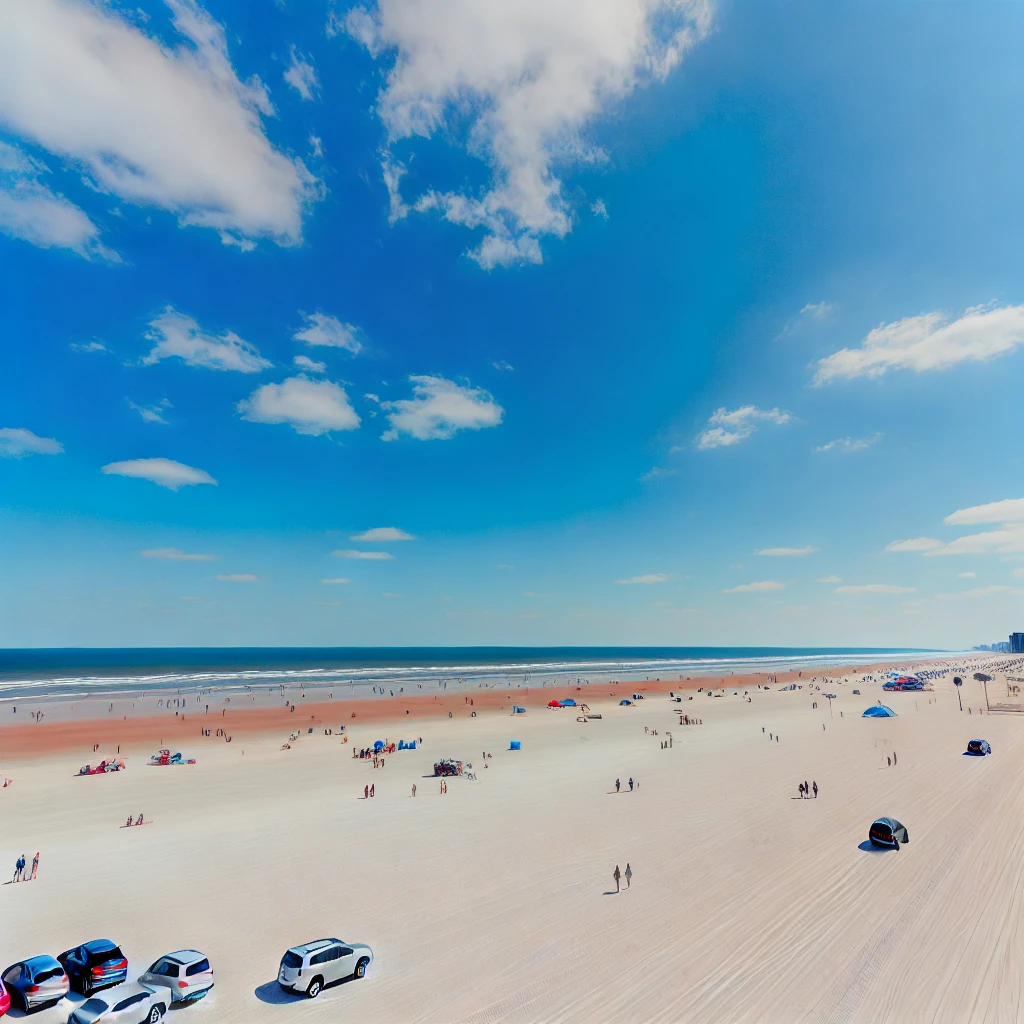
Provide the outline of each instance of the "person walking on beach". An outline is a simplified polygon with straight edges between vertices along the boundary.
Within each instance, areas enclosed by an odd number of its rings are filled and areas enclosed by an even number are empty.
[[[13,878],[13,882],[21,881],[24,872],[25,864],[26,863],[24,853],[16,861],[16,869]]]
[[[375,788],[373,784],[370,785],[369,795],[372,799],[374,797],[375,793]]]
[[[815,779],[812,784],[813,792],[815,800],[818,795],[818,787]]]
[[[896,765],[897,761],[896,751],[893,751],[893,765]]]
[[[367,785],[365,786],[364,787],[364,799],[369,799],[369,786]]]
[[[625,874],[627,889],[629,888],[631,884],[632,872],[630,864],[627,861],[627,864],[624,875]]]
[[[632,792],[634,787],[634,781],[631,776],[628,782],[628,783],[630,791]]]
[[[30,880],[36,880],[40,857],[38,850],[33,859]]]
[[[616,793],[620,793],[620,779],[617,778],[615,782],[615,789]]]
[[[800,799],[804,799],[804,790],[803,783],[798,784],[799,795],[800,793]]]
[[[415,783],[413,783],[412,788],[412,797],[414,798],[416,797],[417,787]]]
[[[616,886],[616,893],[620,893],[620,878],[621,878],[619,866],[616,864],[613,876]]]

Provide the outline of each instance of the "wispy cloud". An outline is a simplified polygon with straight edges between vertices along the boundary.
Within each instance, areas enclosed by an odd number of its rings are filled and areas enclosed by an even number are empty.
[[[935,538],[925,537],[918,537],[909,539],[890,542],[884,549],[889,552],[918,553],[931,551],[944,547],[943,542]]]
[[[903,594],[915,592],[915,588],[895,585],[877,584],[865,584],[863,585],[845,585],[836,588],[835,593],[851,595],[866,594]]]
[[[697,449],[706,450],[735,445],[748,438],[756,431],[758,424],[764,422],[780,425],[789,423],[792,418],[790,414],[777,408],[762,410],[752,405],[748,405],[729,412],[725,407],[720,407],[709,418],[707,427],[697,436]]]
[[[214,554],[196,553],[189,553],[177,548],[170,548],[145,549],[140,552],[141,557],[152,559],[189,562],[204,562],[214,560]]]
[[[141,406],[129,399],[127,399],[128,406],[139,414],[143,421],[149,423],[157,423],[167,425],[167,421],[163,415],[164,411],[171,407],[170,400],[164,399],[155,405],[149,406]]]
[[[783,583],[774,581],[756,581],[749,583],[739,585],[731,588],[725,589],[721,592],[728,594],[743,593],[755,593],[777,591],[785,588]]]
[[[320,583],[326,585],[342,585],[351,583],[351,579],[336,577],[338,578],[325,578],[320,580]]]
[[[505,360],[498,360],[491,363],[494,369],[505,372],[510,372],[514,371],[514,366]]]
[[[325,363],[313,360],[307,356],[301,354],[293,357],[293,364],[303,370],[316,374],[324,374],[327,368]]]
[[[196,320],[167,306],[162,313],[150,321],[146,339],[155,343],[151,351],[141,361],[143,365],[153,365],[166,358],[179,358],[190,366],[225,371],[257,373],[272,366],[271,362],[261,357],[256,348],[231,331],[216,335],[204,332]]]
[[[373,543],[384,542],[393,542],[410,541],[415,539],[414,535],[395,527],[380,527],[370,529],[350,537],[352,541]]]
[[[754,552],[756,556],[773,557],[805,557],[817,553],[820,549],[816,547],[808,545],[803,547],[780,547],[759,549]]]
[[[967,572],[961,572],[957,574],[958,578],[971,579],[976,578],[976,573],[969,571]],[[1013,574],[1016,575],[1018,571],[1016,569]]]
[[[72,351],[83,353],[109,353],[110,351],[107,345],[97,340],[93,340],[88,342],[82,343],[71,342],[69,346]]]
[[[640,482],[650,482],[676,475],[678,471],[674,469],[655,466],[640,476]]]
[[[650,573],[627,578],[620,579],[615,581],[618,585],[629,585],[640,584],[640,585],[661,583],[668,580],[668,575],[661,573]]]
[[[318,312],[306,316],[304,326],[293,335],[293,339],[314,347],[319,346],[343,349],[355,355],[359,353],[363,346],[360,338],[361,332],[356,326],[341,321],[336,317]]]
[[[842,578],[834,574],[830,574],[817,579],[817,582],[825,584],[837,584],[842,582]]]
[[[867,437],[861,438],[848,437],[835,439],[815,447],[814,452],[821,453],[835,450],[848,453],[866,450],[879,442],[883,438],[883,433],[876,433]]]
[[[64,449],[63,445],[55,439],[40,437],[25,428],[0,428],[0,458],[14,458],[19,459],[33,455],[53,455],[62,453]]]
[[[462,385],[441,377],[420,375],[408,378],[414,387],[412,399],[381,402],[381,408],[386,412],[390,427],[382,436],[383,440],[392,441],[404,435],[421,440],[450,439],[460,430],[476,430],[498,426],[502,422],[504,411],[486,390],[466,384]]]
[[[607,220],[609,216],[606,204],[602,198],[597,198],[590,206],[591,211],[594,215]]]
[[[1000,306],[989,304],[970,308],[954,319],[944,312],[932,312],[881,325],[868,333],[859,347],[842,349],[818,361],[814,382],[819,385],[837,380],[861,377],[877,378],[892,370],[905,369],[920,372],[945,369],[964,362],[987,361],[1012,351],[1024,343],[1024,306]]]
[[[106,474],[147,480],[176,492],[180,487],[205,484],[216,485],[217,481],[204,471],[175,461],[161,458],[128,460],[104,465],[101,471]]]
[[[999,523],[1024,522],[1024,498],[1019,499],[1008,499],[966,508],[956,511],[945,518],[944,522],[948,525],[973,525]]]
[[[331,551],[332,556],[348,559],[363,560],[389,560],[395,558],[390,552],[382,551],[340,550]]]
[[[993,596],[1000,594],[1013,594],[1018,595],[1024,593],[1024,589],[1005,585],[990,585],[985,587],[970,589],[964,592],[964,596],[975,599]]]
[[[817,303],[809,303],[800,309],[800,316],[806,318],[813,320],[823,320],[828,318],[835,310],[835,305],[826,301],[821,301]]]
[[[319,90],[319,83],[315,68],[311,62],[292,45],[290,49],[289,65],[283,75],[284,80],[298,92],[303,100],[310,101],[314,99]]]

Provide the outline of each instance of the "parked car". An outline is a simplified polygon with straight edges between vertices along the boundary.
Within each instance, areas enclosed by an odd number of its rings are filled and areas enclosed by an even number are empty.
[[[0,1016],[6,1014],[11,1005],[11,998],[4,985],[2,979],[0,979]]]
[[[901,843],[909,843],[909,836],[905,827],[896,819],[889,817],[882,817],[874,821],[869,830],[869,839],[873,846],[884,846],[899,850]]]
[[[373,958],[372,948],[364,944],[347,944],[335,938],[314,941],[288,949],[281,960],[278,978],[279,984],[283,989],[315,998],[325,986],[350,977],[363,978]]]
[[[67,973],[71,987],[87,997],[98,989],[120,984],[127,979],[128,962],[117,945],[107,938],[89,941],[59,955],[57,959]]]
[[[972,739],[967,745],[966,753],[975,756],[985,756],[991,754],[991,747],[987,740],[980,739]]]
[[[106,1024],[155,1024],[162,1020],[167,1010],[166,990],[150,990],[137,983],[128,983],[106,990],[100,995],[92,996],[76,1008],[69,1017],[67,1024],[95,1024],[99,1022]]]
[[[631,695],[633,700],[640,700],[644,699],[644,695],[639,693],[634,693]]]
[[[1,976],[3,985],[7,990],[11,1004],[18,1006],[27,1013],[58,1002],[69,992],[69,981],[65,971],[59,962],[50,956],[43,955],[31,958],[8,967]]]
[[[168,1004],[195,1002],[207,995],[214,985],[214,973],[208,959],[200,952],[193,950],[182,950],[163,956],[139,977],[139,983],[149,988],[169,991]]]

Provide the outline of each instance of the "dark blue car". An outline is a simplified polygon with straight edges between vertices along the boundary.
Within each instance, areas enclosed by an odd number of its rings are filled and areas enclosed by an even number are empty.
[[[126,981],[128,962],[117,945],[108,939],[92,940],[59,955],[57,959],[67,973],[71,987],[87,997],[99,989],[119,984]]]
[[[974,739],[968,742],[966,753],[975,756],[985,756],[991,754],[991,747],[987,740],[980,739]]]

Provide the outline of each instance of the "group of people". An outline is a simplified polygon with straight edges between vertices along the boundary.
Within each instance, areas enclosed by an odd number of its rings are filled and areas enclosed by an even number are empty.
[[[818,787],[816,781],[813,781],[810,787],[808,787],[808,783],[805,781],[799,784],[800,799],[809,798],[812,790],[813,790],[813,798],[817,798],[818,794]]]
[[[616,893],[620,893],[620,879],[624,876],[626,880],[626,885],[628,889],[631,884],[632,870],[628,861],[625,870],[622,874],[617,864],[612,875],[616,885]]]
[[[16,861],[15,871],[12,882],[36,880],[40,857],[40,853],[36,852],[31,865],[31,872],[28,871],[26,865],[26,858],[23,853]]]
[[[374,797],[375,793],[375,789],[374,785],[365,785],[364,788],[364,799],[368,799]]]
[[[635,783],[633,778],[631,776],[628,781],[628,787],[631,792],[634,790],[634,784],[638,788],[639,782]],[[621,781],[618,777],[615,781],[615,789],[616,793],[619,793],[621,789]]]
[[[125,827],[129,827],[136,826],[144,824],[144,817],[141,812],[138,816],[137,820],[133,820],[131,815],[128,816]]]

